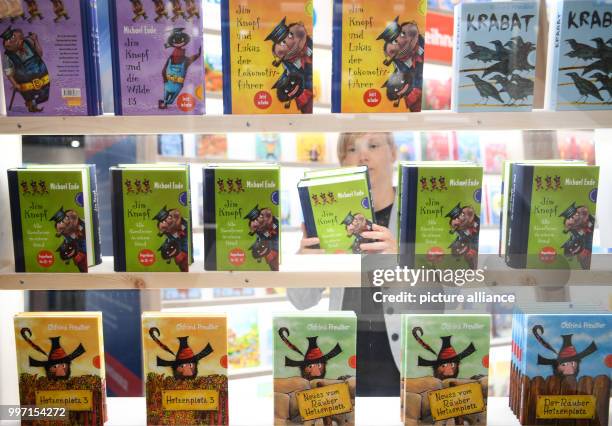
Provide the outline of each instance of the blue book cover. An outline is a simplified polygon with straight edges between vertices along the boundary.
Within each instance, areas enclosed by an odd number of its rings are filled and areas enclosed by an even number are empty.
[[[555,17],[549,33],[549,52],[546,97],[546,105],[549,110],[585,110],[608,109],[612,108],[612,0],[595,0],[591,1],[577,0],[559,0],[556,5]]]
[[[534,1],[506,1],[489,3],[462,3],[455,8],[455,41],[453,70],[452,109],[457,112],[482,111],[532,111],[535,75],[538,22],[538,3]]]

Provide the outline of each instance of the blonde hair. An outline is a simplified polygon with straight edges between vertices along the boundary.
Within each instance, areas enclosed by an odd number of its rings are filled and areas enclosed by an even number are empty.
[[[385,141],[388,145],[391,150],[395,152],[396,147],[393,134],[390,132],[357,132],[353,133],[341,133],[339,136],[337,146],[337,155],[339,163],[342,164],[346,158],[348,145],[355,142],[358,139],[368,135],[384,135]]]

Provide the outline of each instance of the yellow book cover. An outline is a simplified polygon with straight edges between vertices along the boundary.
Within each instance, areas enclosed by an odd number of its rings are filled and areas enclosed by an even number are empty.
[[[106,419],[105,372],[102,327],[102,314],[98,312],[42,312],[17,314],[14,319],[18,373],[19,379],[20,405],[66,409],[67,418],[59,421],[66,425],[103,425]],[[45,421],[34,420],[21,423],[28,425],[51,424]]]
[[[142,317],[143,356],[148,425],[228,425],[227,328],[227,320],[225,315],[187,314],[176,314],[145,312]]]
[[[298,162],[317,162],[319,163],[326,162],[326,139],[324,133],[300,133],[296,135],[296,147],[297,153],[296,157]]]
[[[332,112],[361,113],[416,112],[421,110],[425,40],[425,32],[427,0],[334,0],[333,31],[332,88]]]
[[[279,114],[312,113],[313,103],[313,0],[284,0],[278,3],[267,0],[221,0],[223,63],[223,90],[225,114]]]

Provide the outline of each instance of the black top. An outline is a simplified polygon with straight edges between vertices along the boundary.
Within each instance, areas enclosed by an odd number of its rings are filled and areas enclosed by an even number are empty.
[[[384,208],[380,210],[375,212],[375,219],[376,224],[377,224],[384,227],[389,227],[391,212],[393,207],[393,203],[391,203],[391,204]]]

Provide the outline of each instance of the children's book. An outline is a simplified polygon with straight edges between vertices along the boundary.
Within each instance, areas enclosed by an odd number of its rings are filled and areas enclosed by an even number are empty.
[[[131,0],[127,1],[109,0],[109,12],[113,68],[115,115],[200,115],[205,113],[205,81],[204,76],[202,6],[201,0]]]
[[[448,315],[406,314],[401,317],[402,349],[401,381],[402,415],[405,425],[421,425],[448,424],[449,420],[456,424],[458,419],[469,424],[486,424],[487,413],[488,380],[491,315]]]
[[[305,162],[324,163],[326,160],[326,139],[324,133],[300,133],[296,135],[296,156],[298,162]]]
[[[142,316],[143,362],[148,425],[174,425],[178,424],[201,425],[225,425],[229,423],[228,391],[227,320],[225,315],[144,312]]]
[[[569,269],[590,269],[595,223],[599,170],[598,166],[563,167],[559,165],[525,164],[513,164],[509,183],[508,216],[505,258],[506,263],[512,268]]]
[[[483,173],[482,167],[460,162],[402,162],[399,167],[398,214],[400,261],[409,267],[452,268],[476,269],[478,263],[482,186]]]
[[[357,322],[354,312],[328,312],[324,314],[297,314],[277,315],[273,317],[273,344],[274,350],[273,365],[274,425],[297,424],[333,424],[353,426],[355,421],[356,361],[356,344]]]
[[[612,0],[557,0],[554,4],[549,32],[545,106],[552,110],[597,110],[610,109],[612,104],[612,40],[610,36],[610,17],[612,13]]]
[[[221,0],[223,60],[223,83],[224,113],[229,114],[311,114],[313,109],[313,23],[314,11],[313,2],[308,0],[287,0],[282,2],[282,7],[271,7],[269,0]]]
[[[275,164],[256,163],[252,164],[210,164],[205,166],[203,171],[204,191],[204,253],[206,270],[266,270],[278,271],[280,262],[280,167]]]
[[[188,272],[192,259],[192,224],[190,194],[189,170],[188,166],[172,165],[157,166],[153,165],[120,165],[111,169],[111,203],[113,218],[113,231],[114,265],[115,271]]]
[[[332,112],[366,113],[371,112],[417,112],[421,110],[422,99],[427,1],[421,0],[333,0]]]
[[[318,237],[320,241],[320,248],[327,253],[349,253],[358,254],[362,253],[361,245],[372,241],[361,234],[371,230],[374,219],[374,214],[367,167],[323,171],[316,171],[308,173],[298,184],[298,189],[307,237]]]
[[[101,262],[97,216],[97,206],[93,168],[88,166],[68,166],[63,168],[39,166],[8,170],[8,176],[15,265],[16,272],[87,272],[89,267]]]
[[[455,28],[453,66],[452,109],[457,112],[482,111],[532,111],[533,104],[539,7],[539,2],[531,1],[514,1],[459,3],[455,8]]]
[[[65,414],[60,422],[65,424],[102,426],[106,420],[106,402],[105,363],[102,328],[102,314],[98,312],[32,312],[17,314],[14,319],[20,402],[22,406],[48,407],[58,409],[57,414]],[[38,420],[22,421],[24,425],[39,425],[47,422]]]
[[[102,113],[100,81],[96,1],[38,0],[22,0],[23,14],[0,22],[0,35],[3,45],[2,59],[4,88],[7,116],[47,116],[98,115]]]

